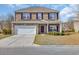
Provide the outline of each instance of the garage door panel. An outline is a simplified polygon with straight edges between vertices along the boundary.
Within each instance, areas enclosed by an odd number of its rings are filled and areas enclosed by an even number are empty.
[[[19,34],[35,34],[36,33],[35,30],[31,29],[18,29],[17,32]]]
[[[36,34],[36,26],[33,25],[32,27],[32,25],[28,26],[21,26],[23,25],[19,26],[20,25],[16,26],[15,27],[16,33],[19,34]]]

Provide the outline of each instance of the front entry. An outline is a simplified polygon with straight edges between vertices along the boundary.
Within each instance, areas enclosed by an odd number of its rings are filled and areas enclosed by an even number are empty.
[[[39,32],[37,33],[42,34],[48,33],[47,32],[46,28],[47,30],[46,24],[41,24],[38,26]]]
[[[41,33],[44,33],[44,26],[42,24],[41,29]]]

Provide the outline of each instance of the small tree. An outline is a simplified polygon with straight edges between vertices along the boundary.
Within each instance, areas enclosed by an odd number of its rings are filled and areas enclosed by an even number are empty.
[[[5,19],[2,23],[2,29],[4,34],[11,34],[11,23],[14,19],[14,16],[11,14],[9,14],[5,17],[7,17],[6,20]]]
[[[11,29],[3,29],[3,34],[11,34]]]

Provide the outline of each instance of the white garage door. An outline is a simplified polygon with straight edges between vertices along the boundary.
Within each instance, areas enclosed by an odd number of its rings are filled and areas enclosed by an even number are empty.
[[[16,34],[36,34],[36,26],[34,25],[27,25],[29,26],[21,25],[16,25],[15,28]]]

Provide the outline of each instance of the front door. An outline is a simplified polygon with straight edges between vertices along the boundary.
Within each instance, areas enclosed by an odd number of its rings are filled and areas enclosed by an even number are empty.
[[[41,29],[41,33],[44,33],[44,26],[42,24]]]

